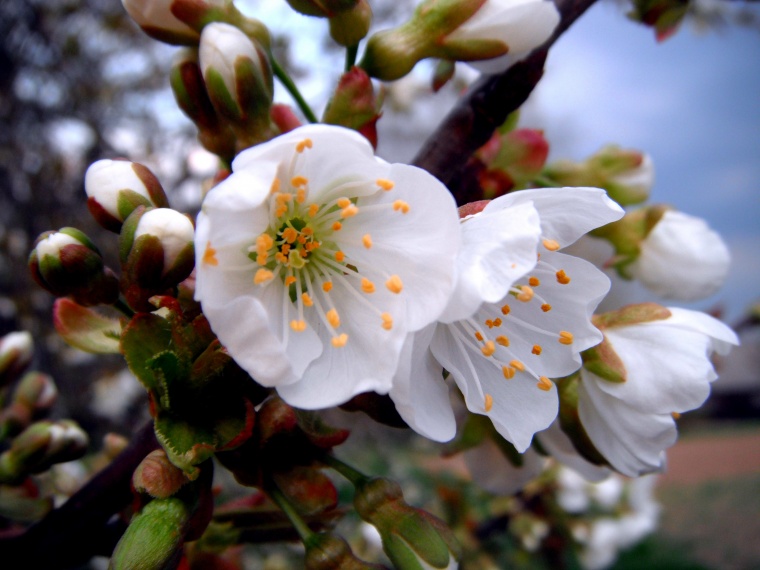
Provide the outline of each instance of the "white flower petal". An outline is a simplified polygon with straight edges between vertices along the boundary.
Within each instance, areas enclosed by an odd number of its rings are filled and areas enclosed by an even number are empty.
[[[484,490],[497,495],[513,495],[542,472],[547,460],[531,449],[521,455],[522,465],[516,466],[506,458],[495,442],[490,439],[486,439],[479,445],[464,452],[464,458],[474,482]]]
[[[595,465],[587,461],[578,453],[570,439],[561,428],[558,420],[551,424],[547,429],[537,434],[536,435],[542,447],[555,459],[582,475],[586,481],[595,482],[601,481],[607,478],[611,472],[608,468]]]

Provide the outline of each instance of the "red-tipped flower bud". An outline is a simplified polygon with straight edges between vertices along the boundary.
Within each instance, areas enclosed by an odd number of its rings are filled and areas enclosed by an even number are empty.
[[[25,331],[20,332],[12,332],[0,338],[0,388],[14,381],[23,370],[28,366],[31,361],[33,352],[33,342],[31,334]]]

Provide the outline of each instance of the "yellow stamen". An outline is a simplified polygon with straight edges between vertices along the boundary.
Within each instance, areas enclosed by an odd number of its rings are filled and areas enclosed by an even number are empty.
[[[534,277],[530,277],[529,280],[529,285],[532,287],[536,287],[540,285],[540,281],[538,278]]]
[[[481,332],[477,331],[476,331],[474,335],[477,340],[479,341],[483,341],[484,338]]]
[[[342,225],[341,222],[337,221],[333,223],[332,226],[333,231],[338,231],[342,229]]]
[[[534,297],[534,292],[532,288],[528,286],[524,285],[519,287],[521,291],[516,297],[519,301],[524,302],[529,302]]]
[[[675,420],[677,420],[681,418],[681,414],[677,412],[671,412],[671,417]]]
[[[341,251],[337,251],[334,256],[337,262],[343,262],[345,258],[345,254]]]
[[[310,217],[315,217],[319,210],[319,205],[315,203],[314,203],[309,206],[308,213]]]
[[[347,343],[348,339],[348,334],[344,333],[331,339],[331,343],[333,347],[338,348],[344,347]]]
[[[393,293],[398,294],[402,291],[403,287],[403,283],[398,275],[392,275],[385,283],[386,287]]]
[[[493,320],[493,326],[498,328],[499,327],[501,326],[503,322],[501,318],[497,318]]]
[[[257,237],[256,242],[256,248],[257,252],[261,253],[266,251],[270,249],[274,244],[274,240],[270,235],[266,233],[262,233]]]
[[[539,345],[534,345],[532,348],[532,354],[536,355],[540,355],[542,352],[542,347]]]
[[[387,179],[377,179],[376,182],[377,186],[386,191],[392,190],[394,187],[394,183],[391,181]]]
[[[560,244],[555,240],[547,239],[543,239],[542,243],[547,250],[552,251],[556,251],[560,248]]]
[[[508,347],[510,344],[508,337],[507,337],[503,335],[498,335],[495,340],[497,344],[502,345],[500,346]]]
[[[353,204],[349,204],[348,206],[342,209],[340,214],[342,218],[346,218],[355,216],[359,211],[358,207]]]
[[[344,197],[337,200],[337,204],[339,208],[343,209],[348,207],[351,203],[351,201],[347,198]]]
[[[307,138],[297,143],[296,148],[297,153],[301,153],[307,148],[311,149],[313,145],[313,143],[311,139]]]
[[[329,310],[326,314],[327,320],[332,327],[336,328],[340,326],[340,318],[337,310],[333,308]]]
[[[570,283],[571,279],[565,272],[564,270],[560,270],[556,272],[556,278],[559,283],[565,285]]]
[[[273,194],[279,191],[281,186],[281,181],[277,178],[275,178],[272,183],[270,189],[270,194]]]
[[[294,228],[288,227],[283,230],[281,235],[284,240],[289,244],[291,244],[295,242],[298,236],[298,232]]]
[[[373,246],[372,241],[370,234],[365,234],[362,238],[362,242],[365,248],[369,249]]]
[[[395,201],[394,201],[392,206],[394,211],[400,211],[404,214],[408,213],[410,211],[410,207],[408,203],[402,200],[397,200]]]
[[[515,369],[511,367],[506,366],[502,366],[502,372],[505,379],[509,380],[515,377]]]
[[[493,404],[493,397],[489,394],[485,394],[485,398],[484,407],[486,412],[490,412],[492,408]]]
[[[263,268],[259,268],[254,276],[254,284],[259,285],[267,282],[274,278],[273,272]]]
[[[285,278],[284,283],[287,287],[288,286],[296,282],[298,280],[293,276],[289,276]]]
[[[507,315],[510,313],[511,309],[509,305],[507,304],[506,304],[500,308],[503,315]]]
[[[486,319],[484,323],[489,329],[493,328],[494,324],[493,320],[489,319]]]
[[[297,191],[295,201],[300,204],[302,205],[306,198],[306,190],[300,187]]]
[[[266,265],[268,261],[268,256],[267,252],[262,254],[257,254],[257,256],[256,261],[258,265]]]
[[[392,317],[389,313],[385,312],[381,314],[381,318],[383,321],[382,325],[381,325],[383,329],[387,330],[391,330],[393,325],[393,321]]]
[[[308,184],[308,180],[306,177],[302,176],[298,175],[300,176],[296,176],[291,179],[291,185],[294,187],[298,187],[305,186]]]
[[[216,250],[211,245],[209,241],[204,252],[203,257],[203,263],[213,266],[218,266],[218,259],[216,256]]]
[[[540,376],[537,385],[538,388],[544,391],[548,391],[551,390],[552,384],[551,380],[548,377],[544,376]]]
[[[362,278],[361,283],[361,287],[363,292],[369,294],[374,293],[375,291],[375,285],[371,281],[366,278]]]
[[[322,288],[325,293],[327,293],[331,291],[333,287],[333,286],[332,282],[328,281],[324,283],[323,282]]]
[[[546,303],[545,303],[541,305],[541,309],[543,312],[547,312],[551,311],[552,307],[550,304]]]
[[[514,368],[522,372],[525,371],[525,366],[521,361],[517,360],[513,360],[508,364]]]
[[[307,327],[307,325],[305,321],[301,320],[292,320],[290,323],[290,328],[296,332],[303,332]]]
[[[493,355],[496,349],[493,341],[489,340],[484,343],[485,344],[481,347],[481,351],[484,356],[489,357]]]
[[[308,293],[304,292],[302,295],[302,298],[304,306],[309,307],[313,306],[313,301]]]
[[[290,253],[291,247],[291,245],[286,243],[281,246],[281,253],[286,256]]]
[[[573,343],[574,337],[572,333],[567,331],[560,331],[558,340],[560,344],[566,345],[570,345]]]

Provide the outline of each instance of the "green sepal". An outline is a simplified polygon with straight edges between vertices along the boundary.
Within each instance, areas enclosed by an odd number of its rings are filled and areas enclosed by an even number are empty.
[[[454,40],[447,38],[438,46],[440,51],[436,51],[436,55],[459,61],[469,61],[489,59],[505,55],[508,53],[509,49],[508,45],[498,40],[478,39]]]
[[[133,317],[123,330],[121,340],[121,349],[130,370],[149,391],[155,391],[159,389],[160,384],[155,371],[151,364],[154,356],[166,350],[171,344],[172,337],[170,323],[165,319],[157,315],[149,313],[139,313]]]
[[[323,472],[316,468],[307,466],[295,466],[285,471],[280,471],[273,473],[273,479],[280,491],[286,496],[288,500],[302,516],[310,516],[334,509],[338,503],[338,494],[334,484]]]
[[[627,379],[627,372],[624,364],[613,348],[606,336],[600,344],[581,353],[584,368],[599,377],[610,382],[617,383],[624,383]]]
[[[651,302],[628,305],[616,310],[592,316],[592,322],[597,328],[602,329],[633,325],[667,319],[672,316],[670,310],[656,303]]]
[[[97,354],[105,354],[120,353],[121,322],[117,319],[106,317],[67,298],[61,298],[55,301],[53,312],[53,317],[55,328],[60,335],[69,345],[84,351]]]
[[[138,207],[143,206],[147,208],[154,206],[150,199],[133,190],[125,188],[118,192],[117,205],[117,211],[120,217],[125,221]]]
[[[223,77],[220,72],[210,67],[204,75],[210,99],[219,113],[229,120],[234,121],[240,121],[242,118],[242,112],[237,102],[228,89]]]

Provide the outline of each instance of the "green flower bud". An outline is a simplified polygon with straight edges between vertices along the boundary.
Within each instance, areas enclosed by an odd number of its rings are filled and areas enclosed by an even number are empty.
[[[10,405],[0,412],[0,434],[15,435],[28,426],[34,419],[44,416],[52,407],[57,399],[58,391],[52,378],[45,374],[37,372],[28,372],[20,381],[14,392]]]
[[[31,334],[25,331],[8,333],[0,339],[0,388],[7,385],[15,380],[22,371],[28,366],[31,361],[33,353],[33,342]]]
[[[377,143],[377,134],[376,123],[380,116],[379,104],[375,96],[372,81],[363,69],[355,67],[342,75],[334,94],[328,104],[323,117],[323,123],[344,126],[360,132],[376,147]]]
[[[331,18],[338,14],[354,7],[359,0],[287,0],[288,4],[296,11],[302,14],[311,16]]]
[[[74,228],[63,228],[57,232],[46,232],[38,237],[28,262],[33,277],[40,286],[57,296],[72,296],[80,305],[112,304],[118,297],[118,280],[110,269],[104,267],[100,252],[84,233]]]
[[[106,229],[118,233],[124,220],[140,205],[148,207],[168,207],[168,201],[161,185],[153,173],[143,165],[124,160],[114,160],[104,159],[93,163],[88,169],[85,176],[85,190],[88,197],[88,207],[95,220]]]
[[[330,36],[339,44],[348,47],[356,46],[368,33],[372,20],[372,10],[367,0],[359,0],[354,6],[347,10],[337,13],[329,19]]]
[[[149,494],[153,498],[163,499],[168,498],[177,493],[179,489],[189,482],[183,471],[172,464],[163,449],[157,449],[146,456],[134,472],[132,480],[133,486],[137,492]]]
[[[342,538],[333,534],[326,533],[315,535],[306,541],[305,570],[331,570],[335,569],[348,570],[361,570],[382,569],[382,565],[369,564],[357,558],[346,541]]]

